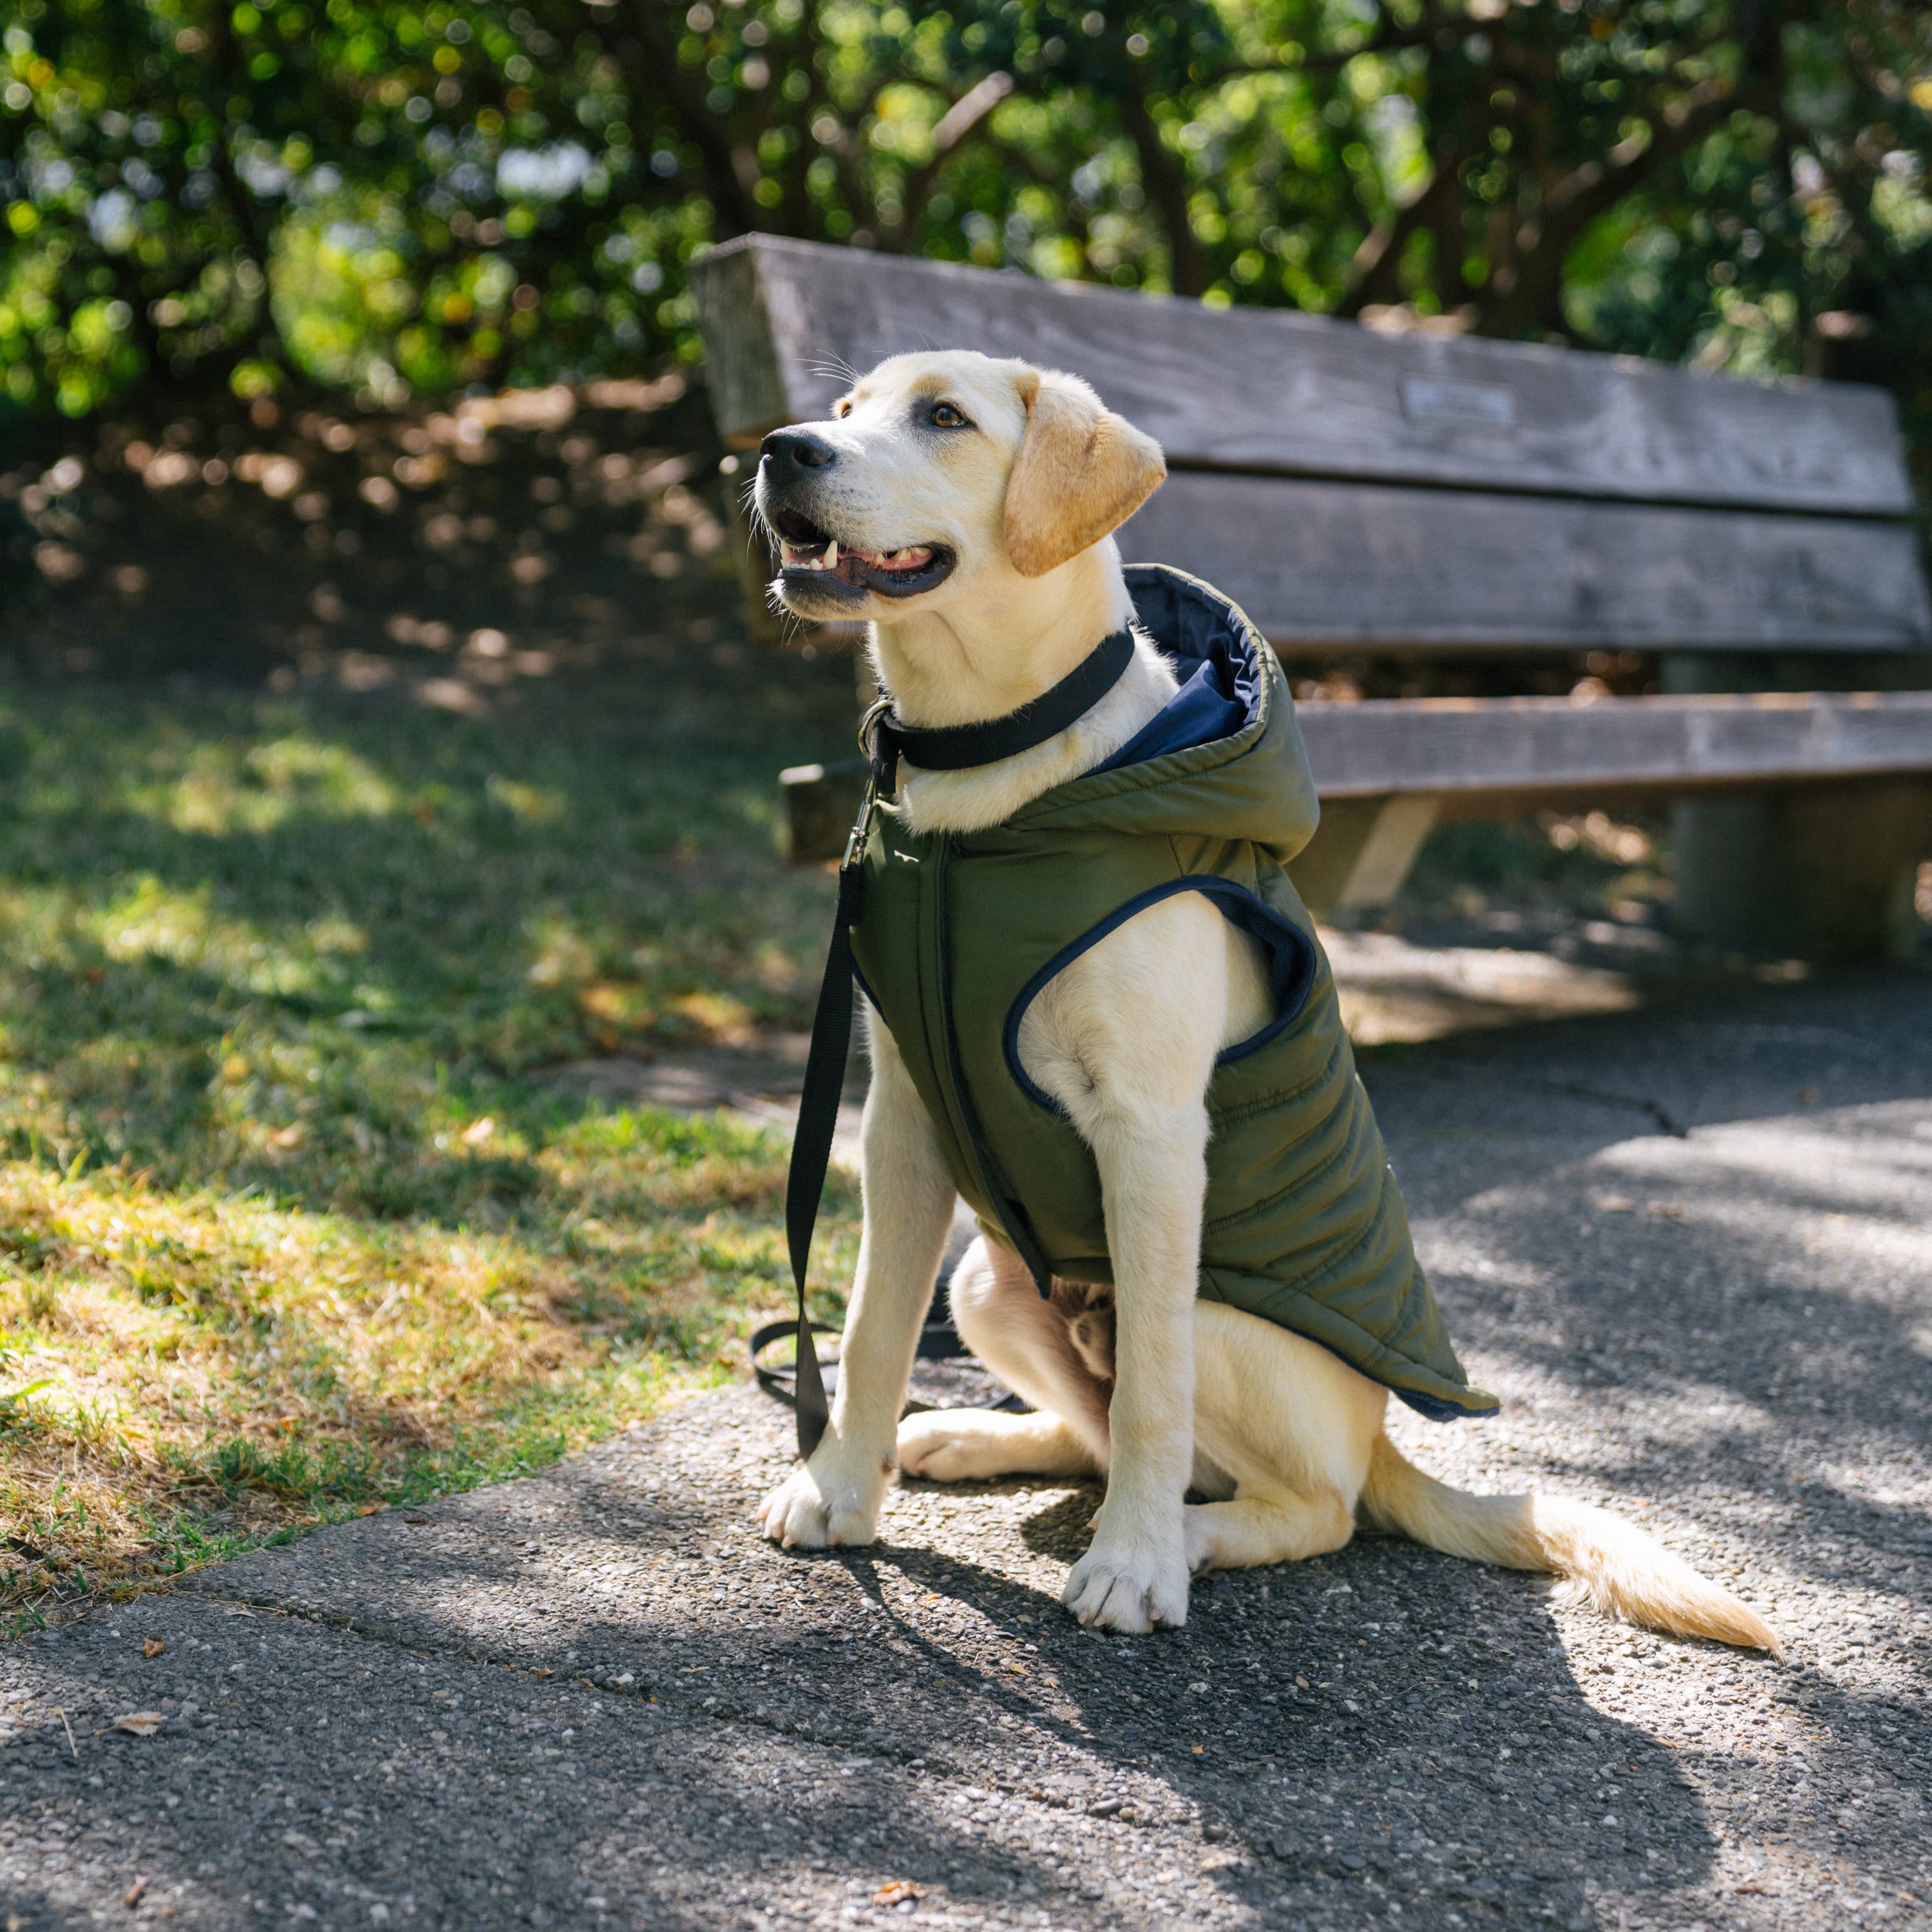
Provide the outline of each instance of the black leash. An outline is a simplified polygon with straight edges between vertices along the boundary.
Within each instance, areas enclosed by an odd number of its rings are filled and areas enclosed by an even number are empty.
[[[839,869],[833,931],[816,1009],[788,1180],[786,1221],[789,1253],[796,1295],[796,1412],[800,1458],[808,1461],[829,1423],[829,1405],[813,1334],[828,1329],[809,1320],[805,1289],[811,1246],[829,1162],[849,1055],[854,1004],[854,964],[850,934],[859,914],[863,851],[880,789],[876,759]]]
[[[767,1366],[760,1360],[764,1349],[775,1342],[796,1336],[796,1319],[789,1317],[760,1327],[750,1338],[749,1351],[757,1382],[766,1393],[788,1404],[796,1404],[796,1371],[784,1366]],[[951,1319],[929,1320],[922,1328],[916,1349],[916,1360],[944,1361],[964,1357],[968,1352]],[[836,1387],[837,1364],[820,1363],[821,1376],[828,1389]],[[998,1407],[1011,1408],[1023,1407],[1018,1397],[1010,1394]],[[814,1322],[811,1326],[815,1333],[836,1334],[830,1324]]]
[[[873,706],[860,728],[860,744],[872,767],[863,798],[841,860],[833,929],[814,1016],[788,1182],[785,1223],[796,1299],[796,1414],[800,1457],[808,1461],[830,1423],[825,1380],[813,1336],[832,1330],[809,1320],[805,1289],[811,1246],[836,1130],[850,1043],[854,971],[850,933],[860,919],[863,854],[878,801],[896,794],[900,756],[925,770],[958,770],[989,764],[1032,748],[1072,725],[1116,683],[1132,657],[1133,638],[1124,631],[1107,636],[1065,680],[1004,718],[980,724],[930,730],[904,726],[893,715],[889,698]],[[754,1352],[774,1336],[768,1329],[754,1343]]]

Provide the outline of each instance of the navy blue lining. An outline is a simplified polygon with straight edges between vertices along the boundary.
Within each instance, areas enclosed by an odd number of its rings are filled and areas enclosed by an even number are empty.
[[[1241,704],[1247,722],[1256,722],[1260,715],[1265,676],[1253,638],[1232,604],[1210,587],[1160,566],[1127,566],[1124,572],[1138,619],[1150,638],[1184,668],[1206,662],[1216,666],[1222,691]]]
[[[1085,776],[1108,772],[1168,754],[1190,749],[1236,733],[1252,721],[1249,707],[1224,690],[1220,665],[1211,661],[1202,662],[1155,717],[1114,754]]]
[[[1004,1030],[1004,1049],[1010,1072],[1031,1100],[1059,1118],[1068,1118],[1065,1107],[1032,1082],[1022,1066],[1018,1038],[1024,1014],[1040,992],[1071,962],[1147,907],[1182,892],[1198,892],[1213,900],[1223,915],[1258,940],[1269,956],[1270,987],[1276,1006],[1276,1016],[1264,1028],[1218,1054],[1216,1066],[1240,1060],[1268,1045],[1299,1017],[1312,988],[1317,972],[1317,955],[1307,935],[1246,886],[1213,874],[1189,874],[1162,883],[1137,895],[1053,956],[1024,985],[1010,1010]]]
[[[1500,1403],[1486,1409],[1467,1409],[1444,1398],[1403,1389],[1384,1383],[1405,1404],[1429,1420],[1442,1423],[1463,1420],[1483,1420],[1500,1413]],[[1364,1372],[1357,1364],[1349,1363],[1360,1373]]]
[[[1252,640],[1226,601],[1158,566],[1130,566],[1126,574],[1140,625],[1174,669],[1180,686],[1159,712],[1120,749],[1084,776],[1108,773],[1232,736],[1258,722],[1266,676]]]

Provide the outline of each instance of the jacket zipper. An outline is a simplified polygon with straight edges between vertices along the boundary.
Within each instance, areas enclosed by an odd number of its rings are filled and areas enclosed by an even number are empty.
[[[1051,1298],[1052,1270],[1017,1203],[1010,1196],[979,1124],[964,1076],[953,1018],[950,956],[947,863],[954,845],[952,834],[940,834],[934,858],[935,874],[932,899],[938,929],[933,936],[946,1072],[952,1088],[955,1110],[962,1126],[967,1148],[977,1171],[982,1192],[991,1204],[1010,1245],[1024,1262],[1042,1298]]]

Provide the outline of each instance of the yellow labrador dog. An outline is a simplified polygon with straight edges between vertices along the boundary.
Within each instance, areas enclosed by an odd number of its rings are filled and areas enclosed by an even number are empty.
[[[892,1470],[945,1481],[1018,1473],[1107,1478],[1091,1546],[1070,1573],[1063,1600],[1082,1622],[1130,1633],[1185,1622],[1191,1574],[1208,1567],[1262,1564],[1339,1550],[1362,1520],[1462,1557],[1558,1574],[1599,1607],[1665,1630],[1775,1649],[1768,1625],[1640,1532],[1596,1509],[1551,1498],[1457,1492],[1416,1470],[1383,1433],[1387,1392],[1322,1348],[1274,1323],[1196,1296],[1209,1120],[1204,1099],[1218,1054],[1271,1019],[1271,987],[1256,942],[1197,893],[1179,892],[1145,908],[1067,965],[1025,1010],[1018,1054],[1031,1080],[1064,1106],[1096,1163],[1115,1276],[1112,1293],[1062,1283],[1044,1300],[1017,1256],[982,1236],[954,1274],[951,1303],[962,1338],[1035,1412],[902,1412],[916,1340],[954,1210],[955,1190],[940,1142],[887,1028],[868,1012],[873,1078],[862,1122],[863,1234],[830,1425],[814,1453],[762,1505],[764,1532],[789,1546],[867,1544]],[[756,488],[758,512],[782,551],[776,594],[805,618],[869,618],[875,668],[904,724],[937,728],[1001,718],[1049,690],[1135,615],[1112,532],[1163,480],[1161,452],[1076,378],[972,352],[897,356],[858,381],[830,419],[768,438]],[[905,772],[897,808],[916,830],[966,832],[999,824],[1036,796],[1105,761],[1160,711],[1178,688],[1168,660],[1139,633],[1126,673],[1071,727],[1023,753],[975,770]]]

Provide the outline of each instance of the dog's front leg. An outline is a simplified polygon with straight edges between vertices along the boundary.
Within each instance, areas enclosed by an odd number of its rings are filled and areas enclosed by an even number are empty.
[[[1198,1102],[1102,1108],[1085,1124],[1102,1181],[1109,1251],[1113,1256],[1116,1288],[1115,1383],[1109,1411],[1112,1459],[1108,1489],[1089,1551],[1072,1569],[1062,1598],[1083,1622],[1132,1633],[1184,1623],[1189,1596],[1183,1501],[1192,1467],[1193,1324],[1206,1172],[1207,1114]]]
[[[872,1541],[886,1482],[894,1466],[897,1428],[922,1321],[929,1300],[952,1214],[956,1192],[937,1136],[890,1033],[876,1015],[869,1012],[872,1076],[861,1130],[863,1232],[828,1430],[809,1461],[767,1496],[759,1514],[766,1534],[788,1546],[856,1545]]]

